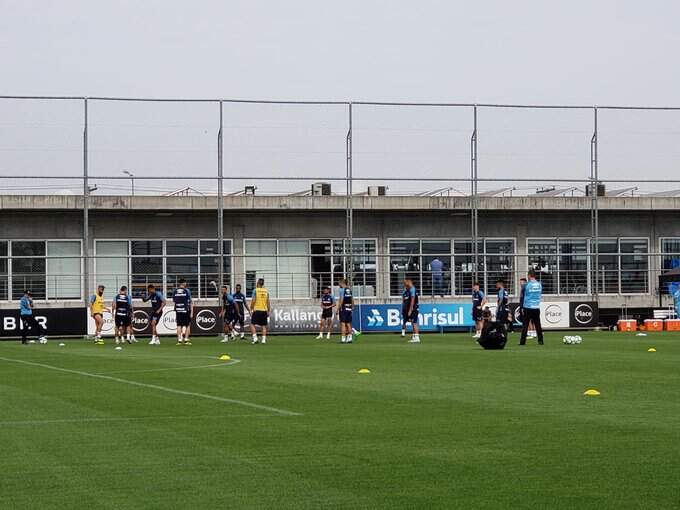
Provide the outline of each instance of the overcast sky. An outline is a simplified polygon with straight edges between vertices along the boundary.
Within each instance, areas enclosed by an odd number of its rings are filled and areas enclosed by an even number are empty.
[[[61,95],[322,100],[349,100],[610,105],[679,105],[680,68],[676,63],[680,42],[680,3],[625,1],[429,1],[409,2],[368,0],[267,2],[261,1],[0,1],[0,95]],[[215,108],[210,105],[122,105],[115,103],[92,105],[92,170],[94,175],[119,174],[126,167],[141,175],[211,175],[215,167]],[[235,175],[344,176],[345,108],[236,107],[225,112],[225,172]],[[470,111],[358,107],[355,113],[355,169],[358,176],[404,176],[465,177],[469,170]],[[545,176],[588,175],[592,112],[517,112],[504,110],[480,112],[480,176]],[[78,173],[81,120],[80,105],[21,104],[0,101],[0,176],[33,171],[46,175]],[[608,112],[601,115],[601,170],[606,177],[677,176],[680,114]],[[441,186],[419,183],[414,192]],[[292,189],[308,187],[304,184],[287,184]]]

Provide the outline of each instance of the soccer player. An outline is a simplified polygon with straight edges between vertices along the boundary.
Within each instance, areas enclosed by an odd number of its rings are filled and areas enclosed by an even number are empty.
[[[152,336],[149,345],[160,345],[160,340],[157,331],[157,326],[162,316],[166,301],[161,291],[156,289],[154,284],[149,284],[147,288],[147,295],[143,298],[143,302],[151,301],[152,310],[150,319]]]
[[[430,267],[432,275],[433,289],[433,295],[444,295],[443,274],[443,262],[436,256],[430,263]]]
[[[352,325],[353,297],[351,290],[346,279],[342,279],[339,281],[340,293],[338,303],[338,308],[341,332],[341,343],[352,343],[353,339],[352,335],[353,331]]]
[[[261,343],[266,345],[268,318],[271,308],[268,290],[264,286],[264,278],[259,278],[256,284],[256,288],[253,290],[250,307],[251,313],[251,324],[252,344],[256,344],[259,342],[257,334],[257,327],[261,328]]]
[[[233,325],[236,319],[234,296],[229,292],[229,288],[226,285],[221,288],[221,305],[220,316],[222,317],[223,325],[223,336],[222,343],[227,343],[230,337],[235,339],[235,334],[233,329]]]
[[[507,329],[508,315],[508,308],[509,300],[508,293],[505,287],[505,283],[502,279],[498,279],[496,283],[497,294],[497,298],[496,321],[500,323],[503,328]]]
[[[131,296],[128,294],[128,290],[126,286],[122,286],[117,294],[114,298],[112,306],[112,314],[114,315],[115,331],[115,342],[117,346],[127,340],[128,345],[136,341],[132,332],[132,317],[133,309]]]
[[[173,300],[176,317],[177,333],[177,345],[191,345],[190,336],[190,327],[193,316],[192,298],[190,290],[188,289],[186,280],[181,279],[178,286],[173,293]]]
[[[94,343],[100,345],[104,344],[101,333],[104,323],[103,315],[104,311],[110,312],[110,309],[106,307],[103,296],[105,288],[105,285],[99,285],[95,294],[91,295],[89,302],[90,314],[95,323],[95,334]]]
[[[482,315],[484,307],[487,303],[484,292],[480,290],[480,285],[478,281],[473,284],[472,295],[472,317],[475,324],[475,335],[472,337],[476,339],[480,338],[483,326],[483,319]]]
[[[322,312],[320,322],[320,331],[316,339],[322,339],[324,336],[324,331],[326,328],[326,339],[329,339],[332,331],[335,302],[335,299],[331,292],[330,287],[324,287],[322,296],[321,297],[321,304]]]
[[[239,326],[240,338],[243,339],[245,335],[245,329],[244,325],[245,317],[245,310],[247,310],[250,314],[250,310],[248,306],[246,296],[242,293],[240,284],[235,285],[235,291],[232,295],[235,305],[236,319],[234,325],[234,331],[236,323]]]
[[[419,298],[417,290],[411,278],[404,279],[404,290],[402,294],[402,325],[401,336],[405,338],[407,324],[411,322],[413,333],[412,339],[408,343],[420,343],[418,323],[419,307]]]
[[[542,295],[542,286],[541,282],[537,281],[535,273],[532,268],[528,273],[528,281],[524,288],[524,298],[523,302],[524,312],[524,318],[523,327],[520,339],[520,345],[525,345],[530,321],[535,327],[539,346],[543,345],[544,341],[540,315],[540,307]]]
[[[28,329],[32,330],[35,328],[38,332],[38,341],[45,344],[47,341],[45,334],[45,328],[35,319],[33,311],[34,306],[33,305],[32,292],[29,290],[25,290],[20,302],[20,315],[22,330],[22,344],[27,344]]]

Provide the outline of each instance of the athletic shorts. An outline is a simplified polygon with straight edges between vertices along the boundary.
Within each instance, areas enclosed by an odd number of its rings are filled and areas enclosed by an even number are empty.
[[[236,315],[234,311],[232,310],[225,310],[224,317],[224,322],[228,324],[229,324],[236,321]]]
[[[413,323],[417,323],[419,311],[418,308],[414,308],[411,314],[409,316],[408,313],[408,309],[402,309],[402,323],[405,324],[410,322]]]
[[[162,311],[157,311],[159,312],[152,312],[150,316],[150,321],[154,321],[157,323],[159,322],[161,318],[163,313]]]
[[[498,310],[496,314],[496,321],[498,322],[507,323],[509,314],[508,310]]]
[[[333,309],[331,308],[326,308],[322,310],[322,313],[321,318],[324,319],[331,319],[333,316]]]
[[[345,323],[352,323],[352,310],[341,310],[339,316],[340,322]]]
[[[131,325],[131,316],[127,315],[123,316],[116,315],[115,318],[115,326],[118,327],[126,327]]]
[[[251,324],[258,326],[266,327],[268,323],[268,313],[265,311],[253,311],[251,318]]]
[[[179,327],[185,327],[190,326],[191,321],[190,314],[186,312],[182,313],[178,312],[176,312],[176,325]]]
[[[473,321],[477,322],[483,320],[483,310],[478,308],[473,307],[472,314]]]

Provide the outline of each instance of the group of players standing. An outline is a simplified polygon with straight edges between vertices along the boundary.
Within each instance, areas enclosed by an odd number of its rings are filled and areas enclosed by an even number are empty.
[[[268,322],[271,306],[268,290],[264,286],[264,279],[260,278],[257,282],[249,305],[239,283],[231,293],[228,286],[223,286],[220,295],[221,305],[219,314],[223,324],[223,343],[245,337],[245,311],[251,315],[250,326],[253,344],[266,344]],[[90,299],[90,313],[96,324],[95,343],[102,344],[103,311],[109,311],[114,317],[116,344],[137,342],[132,326],[133,306],[131,297],[126,286],[122,286],[114,298],[110,310],[105,307],[103,295],[106,287],[99,285],[97,291]],[[321,298],[321,317],[317,339],[330,338],[336,309],[340,323],[341,343],[352,343],[355,335],[360,334],[352,326],[354,301],[352,291],[347,281],[343,278],[339,283],[340,290],[337,302],[329,287],[324,287]],[[527,279],[521,278],[519,317],[522,327],[520,345],[525,345],[527,336],[536,336],[539,344],[544,344],[540,318],[540,307],[542,287],[533,270],[529,270]],[[181,280],[172,295],[176,320],[178,345],[191,345],[190,334],[191,322],[194,316],[191,293],[185,280]],[[406,278],[402,295],[402,337],[406,336],[407,326],[411,323],[413,335],[408,343],[420,343],[418,322],[419,312],[419,295],[412,279]],[[475,325],[474,339],[482,337],[485,325],[491,321],[492,315],[479,283],[475,282],[472,289],[472,314]],[[150,283],[143,301],[151,304],[150,322],[152,335],[149,345],[159,345],[158,328],[166,303],[163,293]],[[510,316],[508,291],[503,280],[497,280],[496,285],[497,292],[496,319],[509,332],[513,331],[514,317]],[[261,334],[258,338],[258,327]]]

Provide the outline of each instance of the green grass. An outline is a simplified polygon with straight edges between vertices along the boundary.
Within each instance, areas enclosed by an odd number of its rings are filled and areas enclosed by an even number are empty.
[[[252,346],[243,342],[223,346],[214,339],[197,339],[192,347],[179,347],[167,339],[160,348],[141,344],[114,351],[110,341],[104,348],[71,339],[61,348],[53,338],[47,346],[0,342],[0,509],[201,509],[216,508],[275,509],[378,508],[543,509],[649,509],[680,508],[680,335],[669,333],[642,337],[616,333],[583,333],[583,345],[562,346],[560,334],[548,334],[545,346],[517,347],[515,334],[505,351],[482,351],[464,334],[424,335],[422,345],[408,345],[394,335],[366,336],[347,346],[305,337],[271,337],[267,346]],[[224,352],[241,362],[214,367],[184,368],[216,364]],[[110,379],[115,378],[198,394],[187,395]],[[585,397],[581,393],[591,387],[602,391],[601,397]],[[102,378],[51,369],[47,366],[107,376]],[[236,400],[279,410],[248,406],[226,400]],[[367,375],[356,374],[364,366],[372,371]]]

